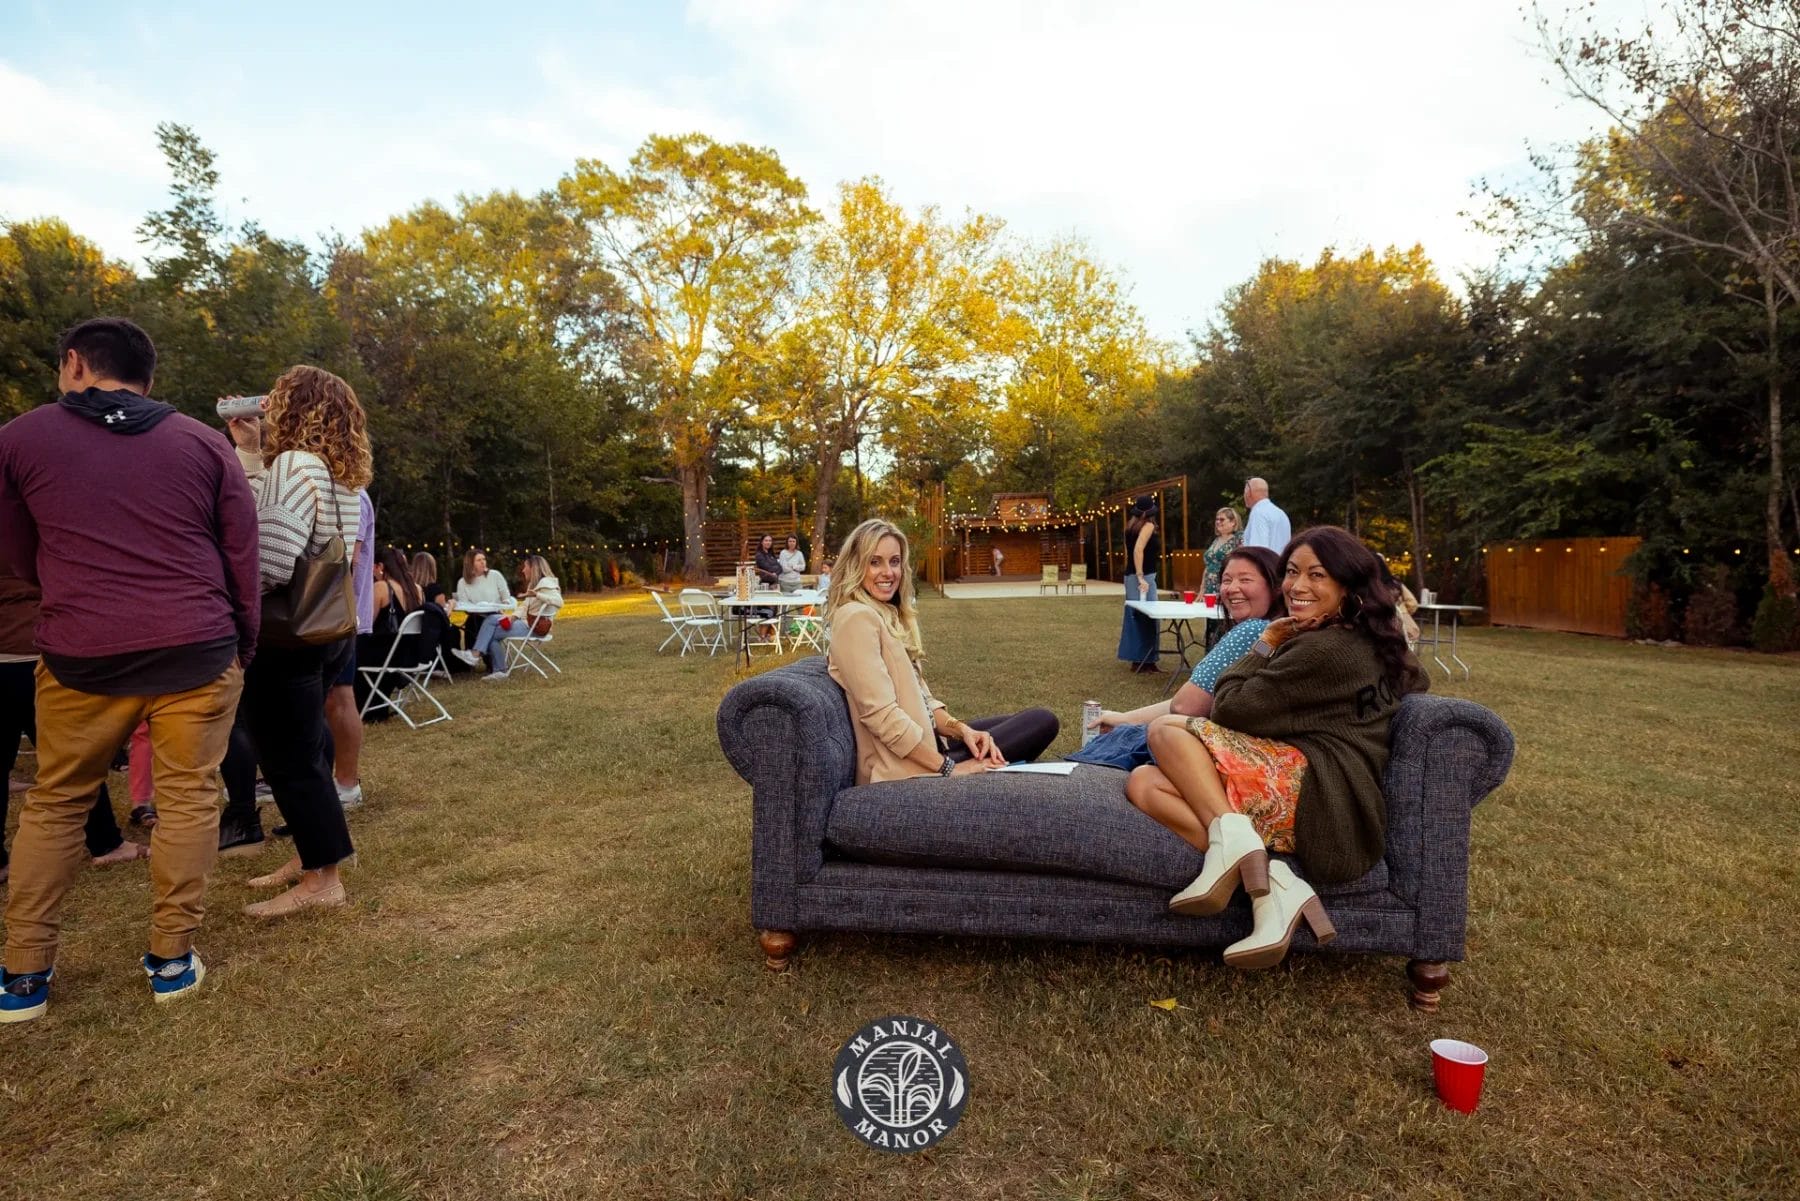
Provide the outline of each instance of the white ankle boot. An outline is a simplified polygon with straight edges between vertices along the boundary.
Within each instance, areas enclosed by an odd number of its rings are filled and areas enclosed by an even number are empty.
[[[1168,906],[1171,911],[1190,916],[1204,916],[1219,913],[1225,908],[1241,880],[1247,892],[1254,898],[1268,893],[1268,860],[1264,844],[1250,819],[1243,814],[1231,813],[1213,819],[1208,828],[1208,848],[1202,872],[1190,885],[1172,898]]]
[[[1318,944],[1323,945],[1335,938],[1335,930],[1313,889],[1298,877],[1281,860],[1268,863],[1269,892],[1253,900],[1254,926],[1250,936],[1233,944],[1224,951],[1224,960],[1228,965],[1249,969],[1271,967],[1285,958],[1292,937],[1300,921],[1305,918]]]

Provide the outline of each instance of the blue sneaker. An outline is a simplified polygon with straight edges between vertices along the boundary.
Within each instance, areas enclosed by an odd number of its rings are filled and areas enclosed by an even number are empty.
[[[13,1023],[29,1021],[40,1017],[46,1012],[49,988],[54,972],[53,968],[40,973],[13,974],[0,969],[0,1023]]]
[[[151,984],[154,1000],[159,1003],[180,999],[196,991],[205,978],[205,967],[196,952],[191,951],[185,955],[168,961],[158,968],[152,968],[148,954],[143,958],[143,965]]]

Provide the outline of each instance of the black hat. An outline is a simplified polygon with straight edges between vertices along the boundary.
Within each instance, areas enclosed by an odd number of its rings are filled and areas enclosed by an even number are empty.
[[[1132,512],[1137,513],[1148,513],[1155,509],[1156,505],[1153,497],[1146,495],[1134,499],[1132,503]]]

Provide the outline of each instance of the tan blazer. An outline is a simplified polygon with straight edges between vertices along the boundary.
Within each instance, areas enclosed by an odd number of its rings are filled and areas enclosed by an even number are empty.
[[[858,785],[930,775],[929,771],[906,758],[927,738],[933,737],[931,713],[945,707],[933,697],[915,669],[902,643],[892,635],[870,605],[850,601],[832,613],[828,661],[829,673],[845,692],[854,723],[857,752],[856,781]]]

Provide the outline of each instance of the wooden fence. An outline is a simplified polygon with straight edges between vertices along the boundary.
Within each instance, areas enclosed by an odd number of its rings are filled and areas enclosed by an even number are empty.
[[[1495,543],[1485,549],[1489,618],[1494,624],[1623,637],[1631,582],[1621,569],[1642,540],[1634,536]]]

